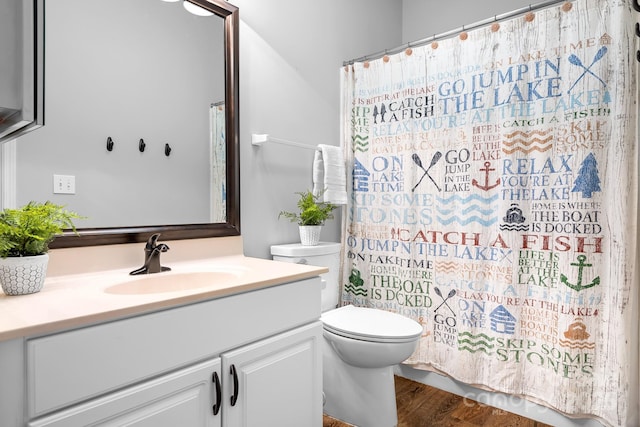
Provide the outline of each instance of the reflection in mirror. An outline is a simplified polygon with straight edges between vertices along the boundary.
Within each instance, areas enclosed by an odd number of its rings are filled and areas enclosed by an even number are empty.
[[[20,205],[33,200],[49,200],[60,203],[88,218],[79,224],[84,227],[110,227],[202,223],[210,222],[209,154],[210,104],[224,97],[223,20],[218,17],[200,17],[187,12],[179,3],[168,3],[157,0],[58,0],[46,3],[46,93],[47,123],[45,127],[21,139],[18,148],[19,172],[17,198]],[[51,180],[54,174],[75,176],[76,194],[52,194]],[[105,149],[108,136],[114,143],[112,152]],[[166,142],[173,148],[170,156],[165,156],[164,149]],[[139,139],[145,142],[144,153],[139,150]]]
[[[220,16],[204,17],[192,15],[183,9],[181,3],[168,3],[157,0],[58,0],[46,3],[46,99],[47,123],[45,127],[21,138],[18,143],[18,205],[33,200],[52,200],[89,218],[79,224],[81,239],[56,238],[57,247],[143,241],[153,232],[161,231],[164,239],[205,237],[239,234],[238,168],[237,163],[237,8],[219,0],[192,0]],[[53,174],[75,176],[75,194],[52,194]],[[165,155],[165,144],[171,145],[171,155]],[[112,140],[112,151],[107,150],[107,138]],[[141,150],[139,140],[144,139],[145,147]]]
[[[210,206],[211,218],[211,223],[223,222],[226,217],[226,169],[225,164],[226,160],[225,137],[226,132],[225,125],[225,111],[224,100],[210,105],[210,113],[211,133],[210,137],[211,143],[210,163],[211,171],[210,175],[211,179],[210,187],[211,189],[211,202]]]

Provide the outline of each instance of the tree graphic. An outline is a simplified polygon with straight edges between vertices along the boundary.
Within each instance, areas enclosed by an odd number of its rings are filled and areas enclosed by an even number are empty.
[[[582,192],[582,196],[585,198],[591,198],[593,192],[597,192],[601,191],[600,184],[600,180],[598,175],[597,162],[593,153],[590,153],[583,161],[580,168],[578,177],[576,178],[572,192]]]

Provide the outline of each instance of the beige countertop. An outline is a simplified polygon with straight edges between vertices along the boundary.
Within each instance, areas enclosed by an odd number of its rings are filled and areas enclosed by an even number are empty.
[[[144,313],[231,295],[316,276],[327,272],[328,268],[273,261],[213,250],[208,258],[201,250],[198,259],[163,259],[163,264],[170,267],[171,271],[148,275],[130,276],[131,266],[73,273],[73,268],[61,267],[62,261],[58,262],[47,277],[42,291],[31,295],[7,296],[0,291],[0,341],[55,332]],[[82,260],[77,258],[78,249],[62,254],[82,265],[78,270],[90,270]],[[57,253],[51,260],[56,262],[64,257]],[[136,248],[140,252],[142,247],[137,244]],[[131,263],[134,268],[139,266]]]

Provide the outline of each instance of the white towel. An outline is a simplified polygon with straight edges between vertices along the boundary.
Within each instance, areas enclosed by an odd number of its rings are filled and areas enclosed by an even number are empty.
[[[319,196],[321,201],[338,205],[347,204],[346,177],[346,172],[345,163],[341,147],[320,144],[315,153],[313,165],[313,194]]]

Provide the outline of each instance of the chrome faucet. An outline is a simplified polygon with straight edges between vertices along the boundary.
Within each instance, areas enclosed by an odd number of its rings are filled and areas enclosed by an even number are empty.
[[[160,261],[160,254],[169,250],[169,246],[163,243],[158,244],[157,241],[161,233],[156,233],[149,238],[145,246],[145,261],[142,267],[131,272],[130,275],[149,274],[172,270],[168,267],[161,266]]]

